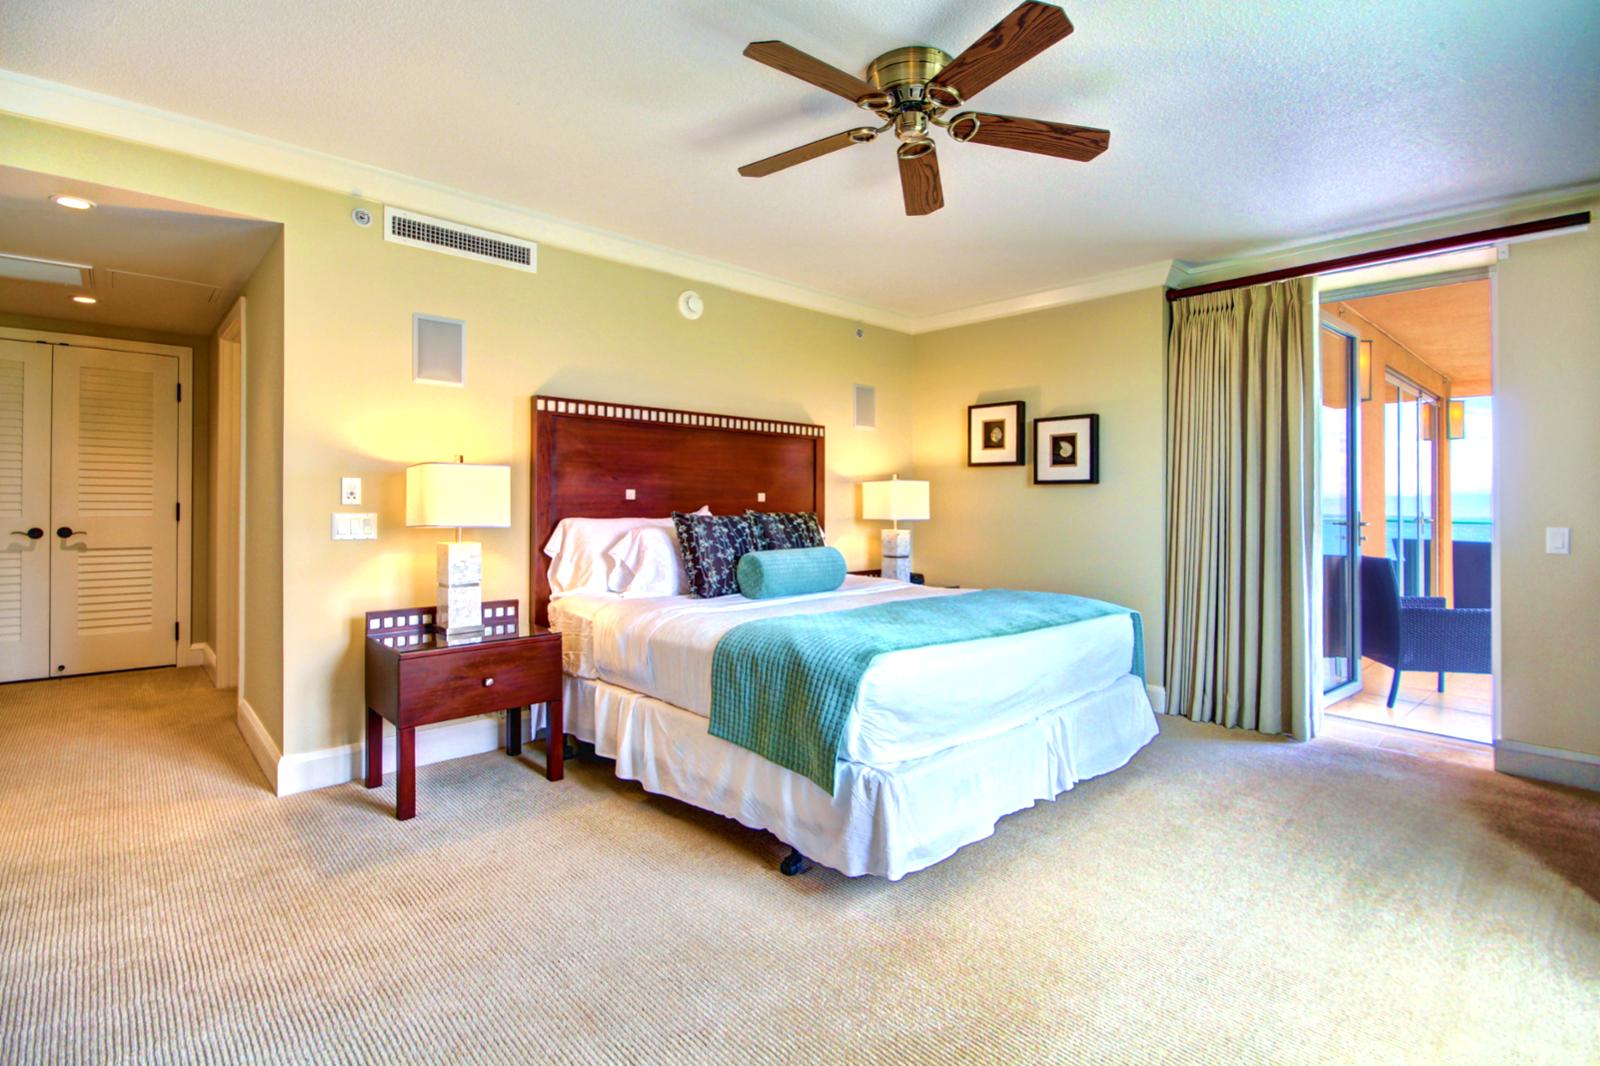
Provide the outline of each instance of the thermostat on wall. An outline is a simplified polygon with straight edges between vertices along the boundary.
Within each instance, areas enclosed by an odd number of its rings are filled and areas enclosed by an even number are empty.
[[[700,318],[703,313],[704,307],[702,298],[698,293],[692,290],[686,290],[678,296],[678,309],[681,315],[687,319],[694,320]]]

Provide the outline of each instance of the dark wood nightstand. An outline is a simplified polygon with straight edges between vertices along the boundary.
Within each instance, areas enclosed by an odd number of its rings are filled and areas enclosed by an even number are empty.
[[[397,784],[396,817],[402,821],[415,816],[415,727],[422,725],[505,710],[507,755],[520,755],[522,707],[544,702],[548,710],[547,777],[553,781],[562,779],[564,742],[561,635],[533,626],[525,635],[520,626],[518,600],[484,601],[484,636],[473,642],[450,642],[433,625],[433,606],[370,612],[366,616],[366,787],[377,788],[382,782],[383,719],[395,724],[397,739]]]

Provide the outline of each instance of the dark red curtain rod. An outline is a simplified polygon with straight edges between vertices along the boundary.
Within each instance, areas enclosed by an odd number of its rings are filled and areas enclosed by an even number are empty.
[[[1479,246],[1529,235],[1589,225],[1591,216],[1588,211],[1575,213],[1469,233],[1458,236],[1434,239],[1388,249],[1355,254],[1238,278],[1185,288],[1167,290],[1168,301],[1249,286]]]

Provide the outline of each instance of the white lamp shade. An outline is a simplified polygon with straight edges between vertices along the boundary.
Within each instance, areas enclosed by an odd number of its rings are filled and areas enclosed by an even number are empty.
[[[927,520],[930,514],[928,481],[894,480],[863,483],[863,518],[869,520],[905,521],[912,520]]]
[[[455,463],[426,463],[408,467],[406,473],[406,525],[417,527],[449,527],[504,528],[510,526],[510,466]]]

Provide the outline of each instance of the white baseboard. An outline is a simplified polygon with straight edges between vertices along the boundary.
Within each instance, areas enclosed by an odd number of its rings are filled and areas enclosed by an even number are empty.
[[[198,651],[202,659],[201,664],[214,687],[216,686],[217,674],[217,665],[215,652],[208,643],[192,644],[192,649]]]
[[[205,666],[210,649],[203,643],[195,643],[185,647],[178,648],[174,664],[179,667]],[[214,654],[210,659],[214,663]],[[214,664],[211,672],[214,676]]]
[[[1147,683],[1146,688],[1148,697],[1156,713],[1161,714],[1166,713],[1167,694],[1164,687]]]
[[[357,743],[280,757],[276,764],[275,786],[278,796],[285,796],[345,783],[364,777],[364,743]],[[495,750],[503,744],[501,719],[495,714],[419,727],[416,734],[415,765],[420,766]],[[385,774],[394,772],[397,766],[396,737],[392,726],[385,722],[383,765]],[[538,706],[532,714],[524,713],[522,723],[523,741],[528,741],[544,723],[543,708]]]
[[[236,723],[249,749],[266,776],[268,783],[277,794],[283,794],[278,790],[279,780],[279,767],[282,760],[281,750],[265,729],[254,709],[244,698],[240,697],[237,704]]]
[[[1546,747],[1503,739],[1495,743],[1494,767],[1497,772],[1591,790],[1600,791],[1600,757],[1586,753]]]

